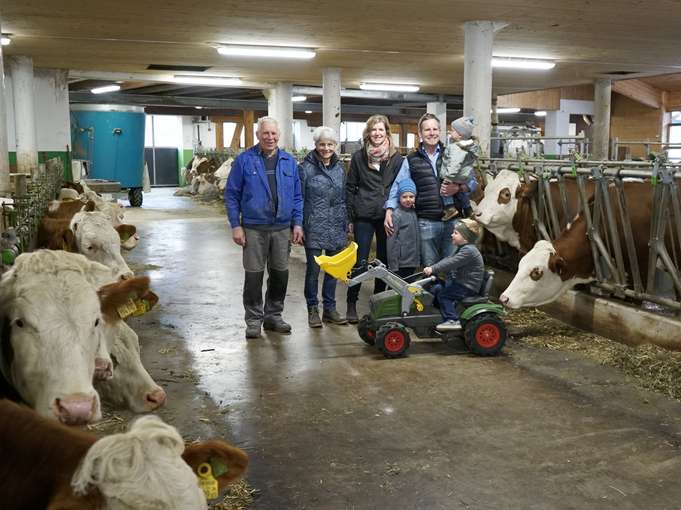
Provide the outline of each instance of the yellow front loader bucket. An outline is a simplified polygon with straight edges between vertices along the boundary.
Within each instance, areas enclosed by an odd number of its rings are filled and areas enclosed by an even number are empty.
[[[349,246],[334,256],[323,255],[314,257],[316,262],[324,272],[345,283],[347,283],[349,279],[351,271],[356,262],[358,245],[353,241]]]

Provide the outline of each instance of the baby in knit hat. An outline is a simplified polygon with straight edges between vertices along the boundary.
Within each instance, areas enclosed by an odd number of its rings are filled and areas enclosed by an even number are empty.
[[[470,183],[473,176],[473,169],[480,155],[480,146],[472,135],[475,122],[472,116],[457,118],[451,124],[448,133],[450,141],[445,150],[439,176],[445,182],[458,184],[464,189],[452,197],[443,197],[444,210],[443,220],[447,221],[461,214],[467,216],[470,210],[470,193],[475,190],[470,189]]]
[[[446,273],[446,279],[444,285],[438,285],[432,290],[437,298],[444,322],[435,327],[439,331],[458,330],[462,328],[457,309],[457,305],[463,298],[479,295],[482,284],[484,273],[484,261],[476,245],[481,235],[481,225],[470,219],[463,219],[456,222],[452,236],[452,242],[456,247],[455,253],[422,270],[426,276],[441,273]]]
[[[394,230],[393,234],[387,237],[387,264],[389,269],[403,277],[412,275],[420,265],[420,239],[418,219],[414,208],[416,196],[416,185],[412,179],[408,178],[401,181],[398,186],[400,205],[393,213],[393,222]]]

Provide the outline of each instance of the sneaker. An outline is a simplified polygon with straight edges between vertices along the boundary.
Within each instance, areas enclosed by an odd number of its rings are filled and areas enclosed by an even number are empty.
[[[322,319],[325,322],[334,324],[339,325],[344,325],[348,323],[348,319],[343,317],[339,314],[337,310],[333,309],[334,310],[329,310],[325,309],[323,312]]]
[[[291,325],[286,322],[280,318],[275,319],[265,320],[263,323],[263,328],[268,331],[271,331],[283,334],[287,334],[291,333]]]
[[[442,221],[448,221],[455,218],[459,215],[459,211],[454,207],[449,207],[444,210],[442,217]]]
[[[258,321],[258,323],[253,323],[247,324],[245,334],[246,338],[250,339],[259,338],[261,337],[261,325]]]
[[[462,329],[461,323],[457,320],[448,320],[436,326],[436,330],[441,332],[444,331],[453,331]]]
[[[319,315],[317,306],[308,306],[308,324],[310,328],[318,328],[322,327],[322,322]]]
[[[354,324],[359,322],[358,317],[356,309],[356,303],[347,303],[346,319],[348,323]]]

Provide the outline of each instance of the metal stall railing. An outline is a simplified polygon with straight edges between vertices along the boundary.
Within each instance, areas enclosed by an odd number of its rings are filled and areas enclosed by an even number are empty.
[[[506,136],[494,136],[490,138],[491,142],[497,141],[501,143],[504,148],[504,156],[509,157],[509,142],[514,141],[519,141],[528,146],[524,152],[524,157],[529,158],[537,157],[534,155],[543,155],[545,151],[545,142],[555,142],[558,147],[558,154],[556,154],[558,159],[569,158],[572,153],[576,152],[585,157],[589,154],[591,141],[583,135],[579,136],[517,136],[510,135]],[[510,155],[514,158],[518,155]]]
[[[577,213],[581,213],[586,223],[594,264],[598,287],[617,297],[649,301],[681,311],[681,200],[678,182],[681,178],[681,167],[659,159],[649,162],[580,161],[573,159],[569,164],[542,160],[527,160],[520,162],[511,159],[483,160],[480,166],[487,172],[493,175],[503,169],[518,171],[521,181],[526,183],[530,180],[537,180],[537,193],[532,196],[532,220],[538,239],[555,240],[568,223]],[[647,266],[643,268],[637,253],[627,197],[625,192],[626,180],[638,180],[652,187],[652,206],[648,236]],[[671,280],[676,296],[661,295],[655,288],[657,268],[663,269]],[[566,177],[576,179],[579,194],[578,211],[569,211],[565,181]],[[551,192],[551,185],[559,187],[558,204]],[[646,275],[646,284],[642,281],[641,274]],[[564,214],[558,215],[560,209]]]
[[[662,152],[677,149],[675,150],[681,149],[681,143],[669,143],[658,141],[625,141],[615,137],[610,142],[610,157],[614,159],[627,159],[631,158],[630,149],[633,147],[643,147],[645,153],[644,156],[646,160],[657,152]],[[620,155],[621,149],[625,149],[624,153]]]
[[[11,195],[12,203],[2,203],[1,227],[3,232],[14,228],[18,241],[19,252],[29,251],[35,248],[38,228],[51,200],[57,195],[62,184],[64,171],[63,162],[56,157],[47,161],[44,165],[40,165],[39,171],[34,176],[27,176],[23,174],[9,174],[13,178],[15,191]]]

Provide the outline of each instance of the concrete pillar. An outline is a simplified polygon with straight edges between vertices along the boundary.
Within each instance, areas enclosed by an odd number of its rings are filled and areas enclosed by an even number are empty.
[[[464,45],[465,62],[464,69],[464,116],[474,116],[477,125],[474,130],[474,135],[478,137],[483,155],[489,157],[490,141],[492,94],[492,73],[491,62],[494,33],[506,25],[487,21],[469,21],[464,23],[465,40]]]
[[[447,106],[446,102],[439,102],[427,102],[427,107],[426,112],[434,115],[438,118],[440,122],[441,132],[441,138],[442,142],[446,144],[447,136],[447,121],[446,112]],[[400,142],[402,146],[406,146],[406,139],[403,143],[402,139]]]
[[[8,59],[11,75],[14,100],[14,106],[16,138],[17,172],[35,174],[38,169],[38,158],[34,98],[34,78],[32,57],[17,56]]]
[[[323,71],[323,125],[332,128],[340,140],[341,114],[341,76],[340,69],[336,68],[325,68]],[[337,147],[337,152],[340,152],[340,143]]]
[[[607,160],[609,156],[610,118],[611,114],[611,90],[612,84],[610,79],[596,79],[594,86],[594,123],[592,129],[592,140],[591,159],[600,160]]]
[[[570,113],[562,110],[547,111],[545,119],[545,136],[550,137],[554,137],[569,136]],[[562,153],[567,153],[568,149],[563,146],[562,152],[557,140],[546,140],[544,143],[544,153],[547,155],[558,155]]]
[[[5,103],[5,80],[2,50],[0,45],[0,196],[8,196],[10,191],[9,172],[8,142],[7,129],[7,123],[6,119],[7,113]],[[0,28],[2,25],[2,20],[0,16]]]
[[[291,83],[278,82],[276,86],[267,91],[266,96],[268,99],[268,116],[275,118],[279,124],[280,134],[279,147],[289,150],[294,148],[293,144],[292,129],[293,120],[292,93],[292,87]]]

